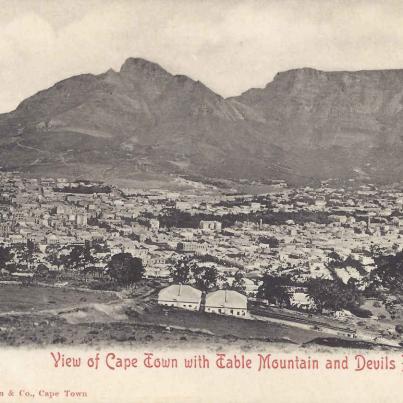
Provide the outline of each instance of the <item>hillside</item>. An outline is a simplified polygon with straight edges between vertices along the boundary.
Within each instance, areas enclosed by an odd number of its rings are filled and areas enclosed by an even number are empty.
[[[0,161],[4,169],[21,169],[40,173],[52,171],[58,175],[94,177],[98,179],[127,178],[146,173],[155,174],[183,173],[228,178],[248,178],[255,179],[282,178],[293,181],[332,177],[359,177],[379,181],[399,180],[403,173],[403,164],[400,157],[403,146],[403,70],[343,72],[326,72],[305,68],[278,73],[272,82],[262,89],[251,89],[237,97],[224,99],[201,83],[183,75],[172,75],[157,64],[138,58],[128,58],[118,72],[111,70],[99,75],[86,74],[69,78],[26,99],[11,113],[0,115]]]

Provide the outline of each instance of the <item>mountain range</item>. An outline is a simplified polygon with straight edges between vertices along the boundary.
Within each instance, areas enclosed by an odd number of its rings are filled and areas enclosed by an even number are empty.
[[[0,115],[0,164],[3,169],[17,169],[33,173],[83,177],[106,180],[156,174],[192,175],[205,177],[259,180],[280,179],[295,181],[330,178],[362,178],[378,182],[388,182],[403,179],[403,70],[349,71],[326,72],[308,68],[295,69],[279,73],[263,88],[249,90],[238,96],[224,99],[200,82],[183,75],[173,75],[157,64],[138,58],[128,58],[118,71],[110,70],[100,75],[84,74],[69,78],[24,100],[14,111]]]

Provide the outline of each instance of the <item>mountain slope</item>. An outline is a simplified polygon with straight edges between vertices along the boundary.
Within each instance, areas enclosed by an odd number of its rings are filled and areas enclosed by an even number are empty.
[[[366,71],[350,72],[326,72],[305,68],[278,73],[272,82],[263,89],[252,89],[233,99],[239,104],[244,105],[254,110],[264,122],[268,132],[274,134],[271,141],[294,156],[297,170],[304,174],[322,177],[334,176],[339,177],[359,175],[381,180],[394,180],[402,178],[403,170],[400,154],[403,148],[403,70]]]
[[[15,168],[44,173],[51,169],[58,174],[94,176],[103,179],[132,176],[139,172],[182,173],[219,177],[250,178],[284,178],[290,180],[308,180],[312,178],[341,177],[365,177],[381,181],[401,179],[403,168],[400,155],[403,150],[403,70],[344,72],[326,72],[304,68],[279,73],[264,89],[252,89],[237,97],[224,99],[201,83],[183,75],[172,75],[157,64],[136,58],[128,58],[118,72],[111,70],[99,75],[87,74],[69,78],[26,99],[11,113],[0,115],[0,161],[5,170]]]
[[[266,121],[274,125],[276,131],[282,134],[282,139],[285,143],[290,140],[308,146],[348,146],[365,141],[371,146],[377,146],[384,143],[393,144],[400,142],[400,134],[403,127],[403,70],[344,72],[326,72],[305,68],[280,73],[263,89],[252,89],[237,97],[237,101],[258,111]]]

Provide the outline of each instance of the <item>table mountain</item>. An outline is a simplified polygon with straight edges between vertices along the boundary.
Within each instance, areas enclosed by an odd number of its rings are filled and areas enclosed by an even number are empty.
[[[183,75],[172,75],[157,64],[138,58],[128,58],[118,72],[111,70],[99,75],[85,74],[69,78],[24,100],[15,111],[0,116],[0,151],[1,165],[6,169],[16,168],[40,173],[52,171],[61,175],[83,175],[99,178],[128,177],[137,173],[152,172],[199,175],[228,178],[307,180],[311,178],[348,177],[362,177],[377,181],[387,181],[401,179],[403,171],[401,153],[403,149],[403,70],[343,72],[326,72],[305,68],[278,73],[265,88],[248,90],[240,96],[224,99],[201,83]]]

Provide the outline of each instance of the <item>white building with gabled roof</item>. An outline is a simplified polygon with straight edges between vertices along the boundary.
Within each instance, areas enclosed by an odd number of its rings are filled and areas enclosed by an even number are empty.
[[[176,307],[189,310],[198,311],[200,308],[202,292],[188,285],[175,284],[167,287],[161,290],[158,295],[158,304],[166,306]]]
[[[232,290],[219,290],[214,292],[208,293],[206,297],[205,308],[205,312],[210,313],[222,314],[226,315],[242,317],[246,317],[248,313],[247,312],[247,297],[236,291]]]

